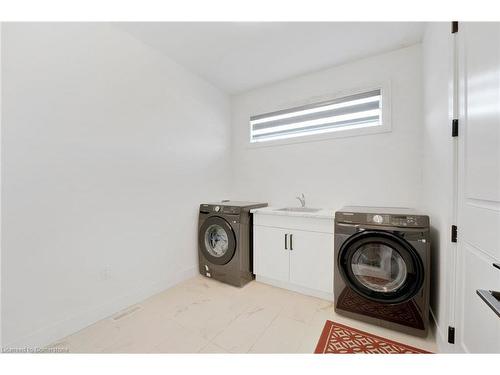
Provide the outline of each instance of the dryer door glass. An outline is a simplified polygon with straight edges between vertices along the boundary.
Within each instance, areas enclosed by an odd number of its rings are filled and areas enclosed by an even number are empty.
[[[227,234],[225,230],[221,226],[217,224],[213,224],[206,229],[205,234],[205,246],[207,250],[212,256],[220,258],[227,252],[229,243]]]
[[[368,243],[358,248],[353,255],[351,259],[351,266],[355,277],[361,284],[370,289],[379,292],[393,292],[399,289],[405,282],[407,275],[407,268],[404,259],[392,248],[384,244],[376,243]]]
[[[366,230],[357,233],[348,238],[341,246],[337,260],[341,277],[350,288],[361,296],[373,301],[392,304],[401,303],[409,300],[418,293],[423,284],[424,278],[423,262],[415,249],[402,237],[394,233],[376,230]]]

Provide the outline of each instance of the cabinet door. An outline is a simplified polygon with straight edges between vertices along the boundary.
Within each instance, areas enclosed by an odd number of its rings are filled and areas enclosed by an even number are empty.
[[[281,281],[289,281],[289,250],[285,250],[285,236],[289,236],[288,231],[282,229],[260,226],[254,226],[254,271],[256,275],[265,277]]]
[[[482,353],[500,353],[500,322],[497,299],[492,295],[492,291],[500,292],[500,270],[493,265],[500,262],[500,78],[500,23],[473,23],[465,22],[460,24],[460,30],[458,34],[459,72],[459,96],[460,101],[459,114],[460,131],[458,139],[458,174],[457,207],[459,235],[457,245],[456,289],[452,285],[449,290],[456,292],[456,300],[450,315],[456,317],[457,345],[463,352]]]
[[[458,316],[462,319],[458,337],[463,351],[474,353],[500,353],[500,319],[486,302],[479,297],[476,290],[482,290],[486,293],[490,293],[490,290],[500,290],[500,270],[491,265],[496,261],[487,255],[464,242],[460,262],[460,269],[463,279],[459,285],[459,290],[462,294],[463,308]]]
[[[291,232],[292,236],[291,240],[290,261],[290,282],[304,287],[329,293],[333,293],[333,274],[334,242],[332,234],[315,232],[295,231]]]

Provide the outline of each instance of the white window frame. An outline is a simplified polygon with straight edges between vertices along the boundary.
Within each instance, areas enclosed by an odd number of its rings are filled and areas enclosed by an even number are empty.
[[[257,142],[251,142],[252,136],[252,128],[249,117],[247,124],[248,128],[248,132],[247,147],[252,148],[269,147],[282,145],[302,143],[322,141],[326,141],[339,138],[378,134],[392,131],[391,116],[391,85],[389,81],[385,82],[369,85],[354,89],[340,91],[333,94],[318,96],[301,101],[283,105],[278,108],[266,108],[259,113],[269,113],[273,112],[310,104],[337,99],[353,95],[380,89],[381,95],[382,110],[381,112],[382,124],[380,125],[363,127],[351,129],[344,129],[340,128],[331,132],[319,134],[306,135],[295,137]]]

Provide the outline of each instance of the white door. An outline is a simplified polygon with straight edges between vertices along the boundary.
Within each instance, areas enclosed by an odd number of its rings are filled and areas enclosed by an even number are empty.
[[[458,223],[457,302],[456,343],[462,352],[493,352],[500,353],[500,317],[494,311],[495,299],[489,291],[500,291],[500,270],[493,265],[500,262],[500,23],[467,23],[459,23],[458,40],[459,110],[458,163]],[[477,290],[482,291],[491,306],[478,295]]]
[[[288,282],[289,278],[289,249],[288,251],[289,230],[255,225],[254,228],[254,274],[276,280]]]
[[[328,293],[333,293],[333,252],[334,246],[332,234],[315,232],[311,232],[295,230],[291,232],[290,242],[290,282],[296,285],[302,286],[310,289],[322,291]]]

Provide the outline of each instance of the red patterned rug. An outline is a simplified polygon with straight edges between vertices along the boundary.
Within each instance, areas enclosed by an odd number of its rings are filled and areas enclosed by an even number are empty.
[[[426,351],[400,343],[334,322],[327,320],[314,353],[356,354],[397,354],[420,353],[431,353]]]

